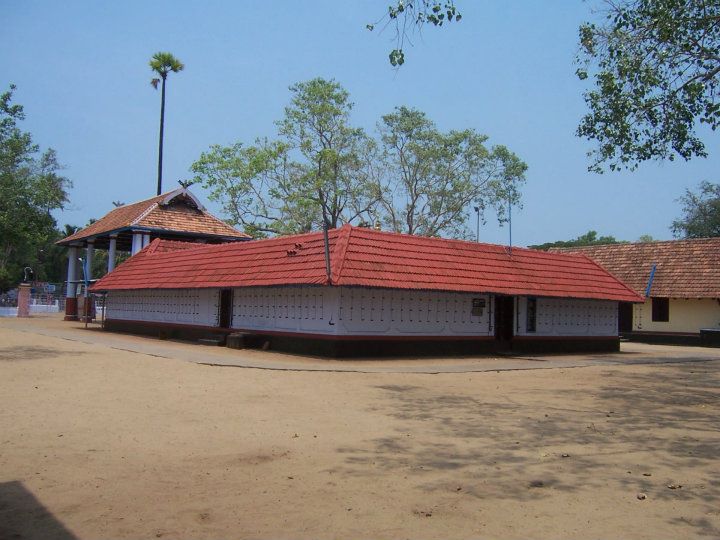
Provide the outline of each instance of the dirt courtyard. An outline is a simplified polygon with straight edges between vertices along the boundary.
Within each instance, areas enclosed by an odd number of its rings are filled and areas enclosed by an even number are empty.
[[[429,373],[291,371],[205,365],[187,361],[185,356],[210,354],[209,349],[192,344],[170,344],[168,356],[139,352],[133,344],[158,342],[148,338],[114,335],[113,346],[60,334],[58,320],[39,317],[22,322],[0,319],[0,539],[69,539],[400,538],[720,538],[720,350],[702,350],[702,360],[676,363],[563,366],[562,359],[547,369]],[[253,360],[296,361],[291,357],[257,351]]]

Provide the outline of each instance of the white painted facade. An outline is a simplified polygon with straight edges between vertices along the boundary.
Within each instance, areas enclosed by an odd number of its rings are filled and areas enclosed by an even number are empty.
[[[232,328],[240,330],[340,336],[494,336],[494,297],[489,294],[463,293],[353,287],[289,286],[237,288],[233,290]],[[143,321],[215,327],[219,325],[219,289],[185,289],[181,290],[154,290],[110,291],[107,301],[107,318],[113,320]],[[513,335],[546,337],[577,336],[618,336],[617,301],[536,298],[536,330],[528,332],[527,297],[517,297],[514,303]]]
[[[323,287],[302,286],[296,287],[234,289],[233,328],[252,330],[265,330],[332,335],[447,335],[491,335],[493,330],[490,324],[489,310],[490,296],[469,293],[455,293],[345,287]],[[472,315],[472,301],[478,297],[486,301],[482,315]]]
[[[157,322],[214,327],[219,325],[219,289],[158,289],[152,290],[113,291],[107,294],[106,315],[107,319],[149,322]]]
[[[533,333],[527,330],[528,326],[527,309],[528,297],[518,297],[516,301],[516,318],[514,334],[522,336],[540,336],[544,337],[561,336],[618,336],[618,303],[614,301],[550,298],[537,298],[536,321],[536,329]]]

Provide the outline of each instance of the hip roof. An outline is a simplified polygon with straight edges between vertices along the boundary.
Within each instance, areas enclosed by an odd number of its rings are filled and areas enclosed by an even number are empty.
[[[130,229],[146,230],[155,232],[190,233],[196,236],[219,237],[229,240],[250,238],[247,234],[240,232],[208,212],[200,203],[194,195],[184,188],[181,188],[138,202],[118,207],[85,228],[57,242],[60,245],[69,245],[75,242],[116,233]]]
[[[227,287],[273,286],[308,284],[495,293],[499,294],[598,299],[637,302],[643,299],[596,263],[584,256],[554,253],[473,242],[406,235],[345,225],[341,228],[329,231],[331,274],[328,278],[325,264],[323,234],[318,232],[231,244],[208,245],[173,251],[171,246],[158,239],[93,285],[93,291]]]

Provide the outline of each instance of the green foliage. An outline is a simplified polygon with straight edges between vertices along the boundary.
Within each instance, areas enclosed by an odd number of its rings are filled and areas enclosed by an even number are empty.
[[[671,229],[676,237],[691,238],[716,237],[720,236],[720,184],[713,184],[706,181],[700,183],[697,194],[687,189],[685,195],[677,200],[683,203],[683,210],[684,216],[680,219],[673,222]]]
[[[184,69],[184,64],[168,52],[159,52],[154,54],[149,63],[149,67],[160,76],[163,81],[165,80],[170,72],[176,73]],[[151,80],[151,83],[156,89],[160,81],[160,79],[155,78]]]
[[[574,239],[566,241],[561,241],[549,242],[537,245],[528,246],[532,249],[536,249],[546,251],[552,248],[560,248],[586,246],[594,245],[628,243],[625,241],[620,241],[612,236],[598,236],[598,232],[591,230],[586,233]]]
[[[384,223],[393,230],[423,235],[465,236],[468,204],[494,208],[503,220],[507,202],[518,204],[519,190],[527,166],[504,146],[485,147],[487,137],[470,130],[442,133],[419,111],[401,108],[383,118],[378,142],[350,124],[351,105],[348,93],[335,81],[314,79],[291,86],[292,98],[283,119],[277,123],[279,140],[258,139],[251,147],[238,143],[228,146],[215,145],[190,167],[195,179],[211,191],[210,198],[221,203],[230,223],[242,226],[247,233],[255,237],[303,232],[317,229],[324,223],[333,228],[346,223]]]
[[[195,180],[211,190],[211,199],[221,202],[231,223],[242,225],[247,233],[255,237],[309,231],[326,223],[332,228],[367,216],[377,197],[369,188],[368,176],[372,173],[367,156],[374,152],[374,144],[362,130],[349,126],[349,114],[352,108],[348,94],[337,82],[318,78],[291,86],[292,99],[282,120],[277,123],[280,140],[258,139],[252,147],[239,143],[229,146],[215,145],[190,167]]]
[[[15,86],[11,85],[9,91],[0,95],[0,194],[0,291],[12,287],[20,281],[23,266],[32,266],[40,280],[49,275],[42,262],[54,258],[53,242],[59,237],[51,211],[63,208],[67,200],[67,190],[71,185],[70,181],[58,173],[61,169],[55,151],[50,148],[40,155],[38,145],[32,143],[32,136],[18,128],[18,122],[24,119],[23,106],[11,103]]]
[[[520,198],[519,187],[523,183],[527,165],[504,146],[486,147],[487,136],[479,134],[471,129],[441,133],[422,111],[399,106],[394,113],[383,116],[380,131],[387,173],[384,185],[379,189],[384,222],[394,231],[420,235],[461,237],[466,235],[467,207],[472,204],[480,208],[481,215],[486,208],[492,207],[503,222],[508,203],[518,205]]]
[[[595,86],[584,95],[589,111],[578,127],[577,134],[597,143],[597,147],[588,154],[592,161],[589,170],[601,173],[606,167],[612,170],[637,167],[641,162],[654,159],[674,160],[678,156],[686,160],[707,154],[705,146],[695,131],[698,122],[708,124],[714,131],[720,124],[720,105],[717,92],[720,79],[720,3],[701,0],[605,0],[608,7],[605,24],[586,23],[580,27],[580,67],[576,73],[581,80],[592,78]]]
[[[394,25],[396,46],[389,54],[390,64],[394,67],[399,67],[404,64],[405,59],[404,48],[405,42],[415,30],[420,30],[426,25],[431,25],[435,27],[442,27],[445,22],[459,22],[462,18],[461,13],[457,11],[453,0],[446,0],[442,2],[435,0],[397,0],[397,2],[389,5],[387,14],[374,24],[367,24],[366,27],[369,31],[373,31],[377,25],[382,23]]]

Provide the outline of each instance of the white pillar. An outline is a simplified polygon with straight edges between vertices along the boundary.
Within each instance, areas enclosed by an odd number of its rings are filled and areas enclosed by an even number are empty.
[[[118,236],[114,235],[110,237],[108,256],[107,273],[111,272],[115,268],[116,252],[116,247],[117,237]]]
[[[145,247],[150,244],[150,234],[147,234],[143,235],[143,247]]]
[[[74,283],[72,283],[76,277],[77,249],[76,247],[70,247],[68,251],[68,270],[67,277],[66,298],[76,298],[76,287]]]
[[[89,282],[92,278],[92,265],[94,253],[94,242],[88,242],[86,249],[86,257],[87,279]]]
[[[75,296],[77,297],[81,296],[82,292],[82,288],[84,281],[83,282],[84,274],[81,259],[77,258],[75,279],[76,283],[75,288],[76,289]],[[78,249],[77,254],[81,253],[80,249]]]
[[[143,237],[142,233],[133,233],[132,242],[131,255],[135,255],[142,249],[142,245]]]

